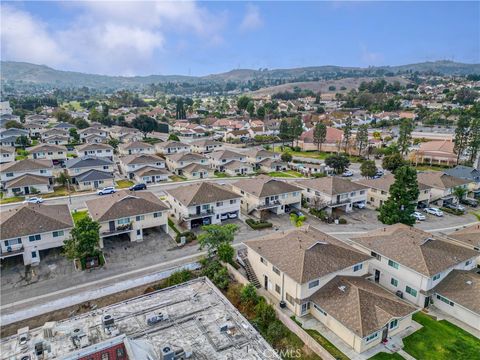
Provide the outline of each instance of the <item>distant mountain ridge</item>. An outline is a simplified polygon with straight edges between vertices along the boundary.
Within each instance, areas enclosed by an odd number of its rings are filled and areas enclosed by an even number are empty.
[[[450,61],[437,61],[395,66],[367,67],[369,68],[333,66],[329,65],[286,69],[265,69],[261,70],[245,69],[236,69],[228,72],[203,76],[165,75],[131,76],[133,77],[99,75],[68,71],[57,70],[44,65],[39,65],[23,62],[1,61],[0,77],[2,84],[44,85],[58,88],[71,87],[112,88],[112,89],[140,87],[151,83],[186,82],[194,83],[207,82],[246,82],[250,80],[267,79],[281,79],[286,80],[329,76],[331,77],[339,74],[344,77],[371,75],[377,73],[403,73],[409,71],[425,73],[437,73],[445,75],[457,75],[480,74],[480,64],[474,64],[458,63]]]

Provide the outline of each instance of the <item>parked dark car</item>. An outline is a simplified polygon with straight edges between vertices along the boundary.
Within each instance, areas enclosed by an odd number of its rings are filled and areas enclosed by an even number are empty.
[[[147,188],[146,184],[142,183],[137,183],[139,184],[136,184],[130,187],[129,190],[131,191],[146,190]]]
[[[464,199],[460,200],[460,203],[466,205],[473,207],[477,207],[478,205],[478,201],[474,199],[468,198],[462,198]]]

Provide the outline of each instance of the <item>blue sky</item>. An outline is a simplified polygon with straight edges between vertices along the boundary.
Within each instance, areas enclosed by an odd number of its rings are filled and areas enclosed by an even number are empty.
[[[340,2],[141,2],[112,1],[98,2],[12,2],[1,1],[1,60],[16,60],[48,65],[58,69],[114,75],[178,74],[203,75],[222,72],[237,68],[285,68],[320,65],[364,66],[375,65],[395,65],[444,59],[473,63],[480,63],[480,2]]]

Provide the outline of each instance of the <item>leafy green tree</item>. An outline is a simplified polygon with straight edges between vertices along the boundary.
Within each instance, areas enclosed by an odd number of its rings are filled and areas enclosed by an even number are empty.
[[[291,213],[290,216],[291,223],[296,227],[301,227],[306,219],[307,218],[303,215],[299,216],[297,214]]]
[[[72,230],[70,239],[64,241],[64,253],[68,259],[72,260],[75,259],[84,259],[90,256],[94,256],[99,254],[99,243],[100,239],[99,234],[100,224],[89,217],[84,217],[77,222]]]
[[[478,155],[479,157],[480,155],[480,117],[476,117],[471,119],[470,124],[470,132],[468,142],[469,161],[472,165]]]
[[[355,138],[357,149],[358,147],[358,155],[361,156],[363,149],[367,146],[368,142],[368,126],[369,125],[365,124],[364,125],[360,125],[357,131],[356,138]]]
[[[400,153],[394,153],[391,155],[385,156],[382,161],[382,165],[383,169],[389,170],[393,173],[395,173],[397,169],[405,165],[406,163],[403,157]]]
[[[70,128],[69,130],[69,134],[71,138],[72,138],[74,143],[79,143],[80,141],[80,136],[75,128]]]
[[[285,162],[291,162],[293,159],[293,155],[292,157],[291,153],[287,152],[283,152],[281,156],[281,160]]]
[[[17,136],[15,143],[24,149],[29,146],[30,146],[30,140],[26,135],[22,135],[18,137]]]
[[[325,142],[327,134],[327,127],[325,124],[321,122],[317,122],[315,125],[313,135],[313,141],[317,146],[317,150],[320,151],[321,149],[322,144]]]
[[[65,110],[61,108],[58,108],[53,114],[55,118],[56,118],[58,122],[66,122],[70,123],[72,120],[72,116]]]
[[[419,192],[417,178],[417,173],[415,168],[408,166],[403,166],[395,171],[395,181],[390,187],[389,191],[390,195],[388,199],[382,205],[379,210],[380,212],[378,219],[384,224],[390,225],[392,224],[401,223],[412,226],[415,222],[415,219],[412,215],[416,208],[418,200]]]
[[[325,164],[331,168],[334,169],[335,174],[340,174],[344,172],[348,167],[350,165],[350,161],[348,157],[344,154],[335,154],[328,156],[325,160]]]
[[[250,117],[254,117],[253,116],[255,112],[255,106],[253,100],[251,100],[247,105],[246,111],[247,111],[250,116]]]
[[[466,195],[468,192],[466,188],[458,186],[453,189],[452,193],[457,199],[457,201],[461,201]]]
[[[120,143],[118,139],[114,138],[110,138],[108,141],[108,144],[114,148],[116,150],[118,147]]]
[[[377,168],[375,162],[376,161],[370,160],[365,160],[367,161],[363,161],[360,167],[361,175],[365,177],[370,178],[374,176],[377,172]]]
[[[183,98],[179,97],[178,97],[176,101],[176,119],[186,119],[186,115],[184,103]]]
[[[286,119],[282,119],[279,126],[279,137],[282,141],[282,145],[284,145],[285,142],[291,141],[291,136],[290,125]]]
[[[292,146],[294,141],[296,141],[298,146],[298,139],[302,133],[303,131],[303,123],[300,117],[296,117],[291,121],[290,126],[290,134],[292,141]]]
[[[71,176],[64,172],[62,172],[56,177],[55,181],[59,184],[63,186],[65,186],[69,183],[71,183]]]
[[[204,232],[198,236],[198,240],[200,245],[200,249],[206,248],[209,257],[212,257],[215,252],[218,252],[220,245],[225,243],[230,244],[233,242],[235,234],[239,229],[237,225],[233,224],[219,225],[213,224],[201,227]]]
[[[247,305],[254,306],[258,303],[259,298],[257,294],[255,286],[251,283],[247,283],[241,290],[240,295],[240,299],[243,305]]]
[[[102,115],[96,108],[92,108],[89,113],[88,118],[91,122],[101,122],[102,118],[103,119]]]
[[[249,104],[252,100],[251,98],[245,95],[243,95],[239,97],[237,101],[237,106],[239,110],[247,110],[248,103]]]
[[[469,126],[470,124],[468,116],[462,115],[457,122],[457,126],[455,130],[454,147],[454,151],[457,156],[457,165],[461,156],[465,150],[467,146],[469,137]]]
[[[169,133],[168,141],[178,141],[178,142],[180,141],[179,137],[175,134],[171,133],[170,135]]]
[[[155,131],[158,127],[158,123],[155,119],[144,114],[141,114],[132,121],[132,126],[136,128],[141,131],[144,135],[145,138],[147,133]]]
[[[276,315],[275,311],[271,305],[267,303],[264,299],[261,299],[255,307],[255,313],[256,315],[254,320],[257,325],[261,328],[263,329],[267,329],[269,325],[270,324],[276,320]]]
[[[235,251],[231,244],[227,242],[225,242],[218,245],[218,250],[217,255],[220,260],[227,263],[232,263],[235,252]]]
[[[261,119],[265,118],[266,112],[265,106],[261,106],[259,107],[258,108],[256,112],[257,116],[257,117]]]
[[[414,128],[414,127],[413,123],[411,119],[403,119],[399,127],[399,133],[398,144],[401,154],[406,155],[412,143],[412,135],[411,135]]]
[[[19,122],[14,120],[10,120],[6,122],[4,126],[6,130],[7,129],[13,128],[20,129],[24,129],[24,125]]]
[[[343,139],[345,148],[345,152],[347,152],[350,141],[352,134],[353,125],[351,117],[348,117],[345,122],[343,129]]]

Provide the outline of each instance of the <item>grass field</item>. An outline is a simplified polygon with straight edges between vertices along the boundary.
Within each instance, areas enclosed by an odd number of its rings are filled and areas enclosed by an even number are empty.
[[[404,360],[404,358],[400,355],[396,353],[390,354],[391,353],[380,352],[373,356],[374,357],[369,358],[369,360]]]
[[[175,182],[184,181],[188,180],[187,179],[186,177],[177,175],[173,175],[169,177],[171,178],[170,179]]]
[[[320,160],[324,160],[330,155],[333,153],[329,153],[320,151],[293,151],[290,147],[286,146],[285,145],[284,152],[287,151],[293,156],[307,158],[315,159]],[[360,162],[360,158],[354,155],[350,155],[348,156],[351,162]],[[282,153],[281,149],[279,146],[275,146],[273,151],[280,153]]]
[[[76,101],[69,101],[71,102],[66,102],[62,104],[62,107],[69,109],[71,109],[75,111],[79,111],[83,109],[82,108],[80,104],[80,102]]]
[[[88,212],[87,210],[84,210],[80,211],[72,212],[72,217],[75,225],[79,220],[80,220],[86,217],[88,217]]]
[[[453,324],[445,320],[437,321],[432,317],[424,313],[420,312],[413,315],[413,319],[424,327],[403,339],[405,351],[417,359],[440,360],[465,359],[478,359],[480,352],[480,340]]]
[[[18,196],[6,198],[3,198],[3,192],[2,194],[1,192],[2,196],[0,199],[0,204],[6,204],[18,202],[25,200],[25,197],[23,196]]]
[[[304,176],[302,174],[296,171],[292,170],[289,170],[285,171],[280,171],[272,172],[268,173],[269,176],[274,177],[296,178]]]
[[[129,187],[134,185],[134,182],[129,180],[119,180],[117,181],[116,182],[116,187],[120,189],[129,188]]]

